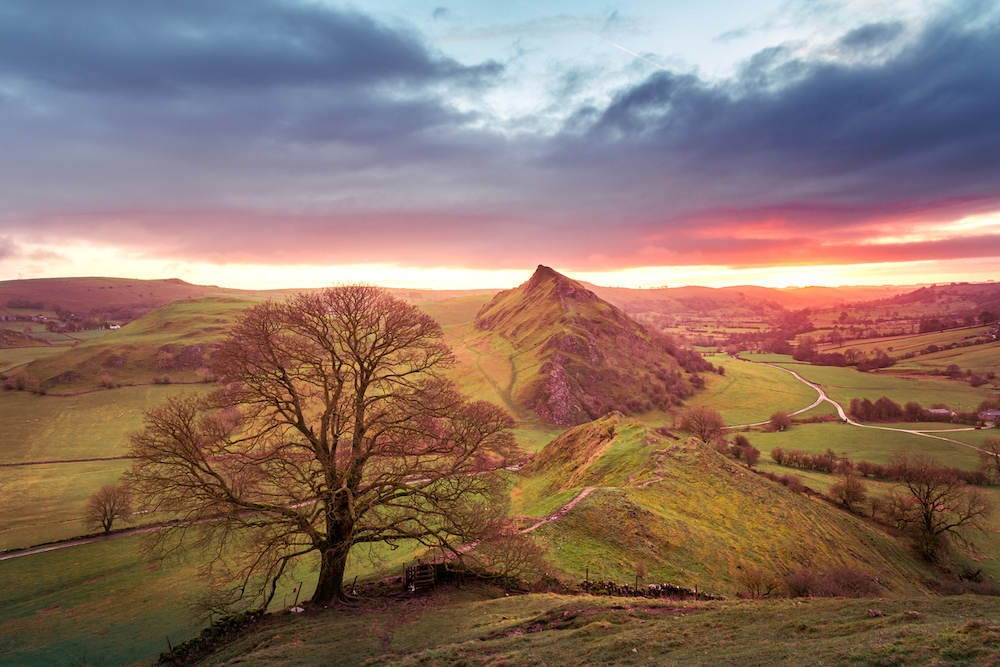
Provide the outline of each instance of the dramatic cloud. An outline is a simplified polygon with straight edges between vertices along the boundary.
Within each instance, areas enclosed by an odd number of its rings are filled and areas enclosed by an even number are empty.
[[[964,218],[1000,214],[1000,17],[990,4],[961,3],[932,18],[876,21],[850,27],[819,45],[788,41],[757,52],[728,79],[657,69],[634,57],[629,72],[649,67],[642,79],[614,79],[615,69],[553,58],[534,114],[510,116],[491,102],[506,96],[533,97],[523,70],[500,57],[463,60],[445,53],[415,27],[312,1],[244,0],[234,3],[108,0],[88,2],[11,0],[0,5],[0,132],[6,157],[0,165],[0,260],[12,260],[21,246],[82,242],[118,248],[159,262],[268,263],[378,263],[496,268],[557,264],[565,269],[606,270],[657,264],[751,266],[917,260],[1000,256],[1000,238],[985,228],[953,225]],[[443,27],[448,37],[507,39],[576,33],[604,48],[589,32],[638,30],[643,17],[581,12],[467,28]],[[422,10],[429,25],[451,23],[454,11],[444,6]]]

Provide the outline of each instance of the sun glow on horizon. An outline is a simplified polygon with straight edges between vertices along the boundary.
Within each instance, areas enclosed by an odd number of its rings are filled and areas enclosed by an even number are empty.
[[[522,284],[529,278],[535,267],[495,269],[448,266],[426,267],[391,264],[315,265],[277,265],[164,261],[97,245],[75,244],[71,246],[25,246],[25,257],[14,262],[0,279],[106,276],[152,279],[179,278],[191,283],[240,289],[259,290],[321,287],[341,283],[364,282],[395,288],[435,290],[506,289]],[[633,288],[699,286],[718,287],[749,285],[779,288],[783,287],[947,283],[956,281],[985,282],[996,277],[995,258],[807,266],[733,267],[706,265],[682,266],[652,266],[607,270],[595,270],[582,266],[546,262],[544,256],[540,261],[571,278],[597,285]],[[970,218],[964,221],[965,228],[978,229],[987,223],[983,220]]]

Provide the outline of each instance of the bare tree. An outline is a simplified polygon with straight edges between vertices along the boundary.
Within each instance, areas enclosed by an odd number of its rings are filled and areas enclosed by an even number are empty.
[[[694,406],[686,410],[680,417],[679,428],[693,435],[706,444],[720,439],[725,428],[725,424],[721,416],[716,410],[701,406]]]
[[[984,440],[980,449],[980,467],[992,480],[1000,480],[1000,438],[991,437]]]
[[[86,507],[84,522],[87,527],[94,529],[100,529],[106,534],[110,533],[114,523],[118,521],[128,522],[131,518],[131,500],[129,492],[123,485],[105,485],[91,496]]]
[[[916,549],[929,560],[938,561],[948,554],[949,539],[964,544],[969,543],[965,533],[969,529],[986,530],[986,520],[992,515],[993,505],[979,489],[968,485],[949,470],[941,467],[933,458],[920,454],[910,456],[903,454],[892,463],[901,482],[888,498],[888,514],[898,527],[911,533]]]
[[[180,524],[155,534],[155,547],[166,551],[193,540],[207,549],[209,568],[230,602],[261,595],[269,602],[288,564],[311,553],[318,556],[320,570],[312,604],[348,599],[343,588],[344,571],[352,546],[381,543],[421,545],[459,556],[459,544],[470,544],[505,527],[507,494],[502,472],[515,451],[509,415],[491,404],[465,401],[440,374],[453,361],[438,325],[428,316],[374,286],[351,285],[298,295],[283,303],[266,302],[245,311],[218,351],[215,370],[223,386],[206,398],[178,398],[148,412],[144,430],[131,436],[131,455],[138,459],[127,478],[146,509],[178,515]]]
[[[839,503],[852,512],[855,505],[864,501],[867,496],[867,487],[865,483],[851,471],[847,471],[838,475],[838,481],[833,484],[830,489],[828,494],[829,498]]]

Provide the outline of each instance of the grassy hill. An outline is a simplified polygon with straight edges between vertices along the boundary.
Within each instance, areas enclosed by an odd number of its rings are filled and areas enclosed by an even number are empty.
[[[541,265],[528,282],[515,289],[499,293],[476,315],[476,330],[492,333],[505,341],[517,355],[532,358],[532,372],[518,374],[508,390],[510,401],[533,410],[542,420],[559,425],[580,424],[615,410],[637,413],[657,408],[666,409],[693,393],[675,357],[681,357],[691,370],[712,368],[699,357],[678,349],[665,339],[655,337],[617,308],[601,299],[578,283]]]
[[[99,338],[81,342],[61,354],[37,360],[26,367],[28,373],[40,379],[51,391],[63,393],[104,386],[106,376],[112,384],[145,384],[161,381],[165,375],[173,382],[181,381],[192,382],[206,379],[213,345],[222,339],[235,318],[251,302],[227,297],[206,298],[175,301]]]
[[[597,487],[558,521],[547,523],[532,533],[545,546],[554,569],[571,579],[582,579],[589,569],[592,578],[631,581],[639,571],[648,573],[648,581],[668,581],[730,596],[740,588],[739,570],[752,565],[779,577],[802,567],[823,571],[840,565],[877,575],[891,597],[922,592],[919,582],[928,572],[909,553],[905,543],[863,520],[764,479],[710,449],[668,439],[635,420],[613,415],[568,431],[538,453],[514,495],[517,511],[530,516],[545,516],[587,487]]]

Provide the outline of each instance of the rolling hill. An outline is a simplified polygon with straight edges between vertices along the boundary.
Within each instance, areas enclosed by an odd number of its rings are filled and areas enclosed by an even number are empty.
[[[542,449],[525,469],[526,476],[515,496],[520,512],[531,515],[546,515],[588,486],[594,489],[558,521],[547,523],[532,533],[546,548],[552,566],[569,579],[582,579],[587,570],[593,577],[624,582],[645,571],[651,581],[667,581],[729,596],[741,589],[740,570],[747,567],[758,567],[777,579],[802,567],[822,572],[841,565],[877,577],[887,596],[900,596],[923,592],[919,582],[928,572],[908,551],[905,541],[889,535],[871,523],[761,477],[707,447],[668,439],[639,421],[615,413],[569,430]]]

